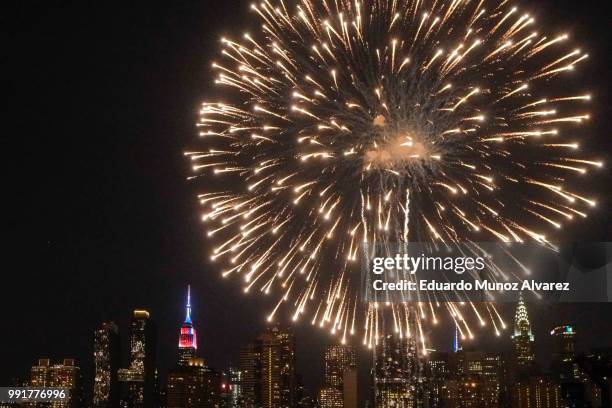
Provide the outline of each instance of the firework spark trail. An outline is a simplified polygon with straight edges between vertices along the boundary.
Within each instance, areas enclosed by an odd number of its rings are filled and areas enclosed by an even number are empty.
[[[567,80],[588,55],[569,46],[567,34],[540,34],[534,18],[508,2],[480,1],[300,0],[293,10],[281,1],[265,0],[251,7],[262,23],[259,35],[244,34],[243,40],[223,38],[223,63],[213,63],[218,83],[235,103],[203,103],[199,125],[202,148],[189,153],[195,173],[194,177],[216,175],[226,180],[223,184],[212,180],[200,198],[209,235],[217,243],[210,258],[227,265],[222,276],[241,275],[246,291],[257,288],[263,293],[281,296],[269,317],[270,321],[283,306],[293,305],[293,321],[311,313],[313,323],[345,337],[354,334],[362,321],[364,343],[371,347],[377,340],[381,310],[390,307],[396,331],[402,335],[423,334],[423,324],[439,321],[434,308],[445,307],[463,335],[472,336],[468,313],[484,326],[483,316],[489,316],[496,334],[506,326],[492,303],[481,306],[434,302],[429,309],[422,304],[362,305],[356,300],[359,278],[360,247],[372,242],[386,246],[417,241],[443,244],[480,241],[547,242],[550,234],[597,204],[594,200],[572,189],[572,182],[603,163],[580,156],[576,127],[591,119],[586,110],[591,95],[570,92]]]

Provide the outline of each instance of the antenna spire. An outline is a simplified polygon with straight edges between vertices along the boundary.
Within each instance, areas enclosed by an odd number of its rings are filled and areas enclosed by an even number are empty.
[[[187,296],[186,310],[186,314],[185,323],[192,323],[191,314],[191,302],[190,285],[188,285]]]
[[[460,340],[459,327],[457,322],[455,322],[455,333],[453,341],[453,351],[456,353],[462,350],[461,343],[460,345]]]

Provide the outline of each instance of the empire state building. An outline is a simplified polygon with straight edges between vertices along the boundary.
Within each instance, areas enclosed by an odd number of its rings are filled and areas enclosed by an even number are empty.
[[[189,360],[196,357],[197,345],[197,338],[196,331],[193,325],[191,314],[191,305],[190,284],[188,287],[186,305],[186,315],[185,320],[180,330],[179,343],[179,357],[178,366],[185,366],[188,364]]]

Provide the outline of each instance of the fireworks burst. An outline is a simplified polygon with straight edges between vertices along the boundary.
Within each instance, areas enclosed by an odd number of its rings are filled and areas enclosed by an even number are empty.
[[[527,241],[548,242],[550,232],[573,220],[583,218],[597,202],[571,188],[571,181],[603,163],[580,157],[577,126],[589,120],[586,110],[591,95],[571,92],[568,82],[575,68],[589,57],[579,49],[568,47],[568,35],[540,33],[533,17],[506,1],[464,0],[301,0],[291,8],[282,0],[266,0],[250,7],[261,22],[261,34],[222,39],[224,63],[213,63],[217,84],[226,88],[228,102],[203,103],[199,125],[202,148],[188,152],[196,177],[206,176],[207,191],[199,196],[210,236],[215,243],[211,259],[226,265],[223,276],[240,275],[246,290],[280,296],[268,318],[272,320],[283,305],[289,307],[294,321],[305,315],[312,323],[339,334],[343,342],[360,330],[364,344],[371,346],[378,341],[382,309],[388,310],[399,335],[416,335],[424,348],[424,325],[440,320],[438,309],[447,309],[464,337],[474,336],[469,321],[491,325],[497,334],[506,326],[493,304],[451,303],[361,304],[358,297],[359,265],[364,243]],[[224,177],[222,181],[210,181],[209,176]]]

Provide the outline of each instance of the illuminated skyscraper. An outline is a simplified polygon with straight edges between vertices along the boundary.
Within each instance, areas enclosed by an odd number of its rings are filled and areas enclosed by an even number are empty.
[[[262,346],[262,371],[261,369],[262,381],[261,394],[264,407],[292,406],[295,404],[296,384],[295,361],[295,342],[294,335],[288,331],[280,328],[277,326],[267,330],[260,338]]]
[[[295,405],[297,386],[295,368],[295,342],[293,334],[276,326],[268,329],[254,341],[241,350],[240,361],[240,370],[243,376],[242,391],[245,407],[269,408],[290,407]]]
[[[446,396],[446,390],[447,382],[450,376],[450,371],[449,362],[450,358],[447,352],[432,351],[427,354],[425,366],[428,383],[429,393],[429,399],[432,407],[437,407],[442,405],[442,403]],[[458,348],[454,347],[455,351]]]
[[[261,379],[261,367],[262,363],[261,354],[262,353],[260,341],[256,340],[240,348],[239,367],[242,377],[241,385],[242,393],[241,397],[243,406],[247,408],[256,407],[260,404],[260,395],[259,391]]]
[[[193,408],[216,407],[220,406],[220,401],[221,383],[219,374],[214,372],[207,367],[203,359],[199,358],[193,358],[182,364],[174,369],[170,370],[168,374],[167,401],[167,408]]]
[[[156,334],[154,325],[150,318],[149,312],[142,310],[135,310],[133,316],[131,324],[130,343],[130,364],[128,368],[118,370],[118,377],[121,389],[121,399],[120,406],[131,408],[152,408],[155,401],[155,374]]]
[[[192,408],[215,407],[220,406],[221,376],[207,366],[204,359],[196,357],[197,345],[197,338],[192,319],[191,296],[190,285],[187,289],[185,319],[180,330],[178,349],[178,359],[177,366],[169,371],[167,387],[167,408]]]
[[[30,386],[37,387],[43,387],[51,384],[51,363],[50,359],[39,359],[38,364],[32,367],[30,373]]]
[[[81,371],[74,359],[64,359],[62,363],[55,364],[51,364],[50,359],[39,359],[37,365],[31,368],[30,386],[35,387],[56,387],[69,389],[70,395],[69,401],[55,402],[43,404],[45,407],[54,408],[76,408],[81,406]],[[35,406],[44,406],[37,403]]]
[[[533,350],[534,337],[532,332],[527,309],[521,293],[515,314],[514,331],[512,336],[513,348],[513,359],[512,382],[509,387],[510,391],[509,400],[513,408],[531,407],[536,408],[556,408],[561,407],[561,390],[559,384],[550,378],[540,375],[535,365],[535,356]]]
[[[473,407],[496,408],[501,406],[501,399],[505,381],[505,362],[500,354],[476,351],[467,351],[463,350],[453,354],[452,369],[454,375],[451,384],[454,384],[456,391],[451,391],[447,397],[451,400],[456,399],[456,403],[463,407]]]
[[[325,376],[324,378],[326,385],[341,389],[343,384],[344,372],[350,368],[356,366],[356,352],[355,347],[343,345],[333,345],[326,348],[324,359],[324,364]]]
[[[237,408],[241,406],[242,402],[242,393],[243,373],[239,368],[235,367],[230,367],[229,370],[228,384],[230,395],[230,404],[232,408]]]
[[[356,364],[356,351],[354,347],[343,345],[333,345],[327,347],[324,356],[324,379],[325,387],[321,389],[319,400],[322,408],[329,408],[344,407],[345,397],[352,401],[355,397],[349,394],[357,392],[356,385],[351,382],[350,387],[345,387],[345,374],[350,374],[351,370],[355,370]]]
[[[179,365],[186,365],[189,360],[196,357],[197,345],[197,335],[192,321],[191,298],[190,286],[188,286],[186,304],[186,313],[185,320],[180,330],[179,343]]]
[[[374,359],[373,372],[375,406],[380,408],[395,407],[410,408],[417,407],[418,401],[422,399],[422,380],[415,336],[400,336],[392,330],[385,330],[383,321],[382,332],[387,334],[380,336],[378,344],[374,349],[373,355]]]
[[[94,332],[94,368],[95,372],[94,377],[93,404],[95,408],[109,408],[118,406],[119,398],[118,380],[117,376],[120,363],[120,339],[117,325],[113,322],[104,322],[100,328]]]
[[[512,336],[514,357],[514,369],[519,376],[524,377],[533,371],[535,357],[533,349],[534,337],[532,333],[527,309],[521,293],[515,314],[514,331]]]

